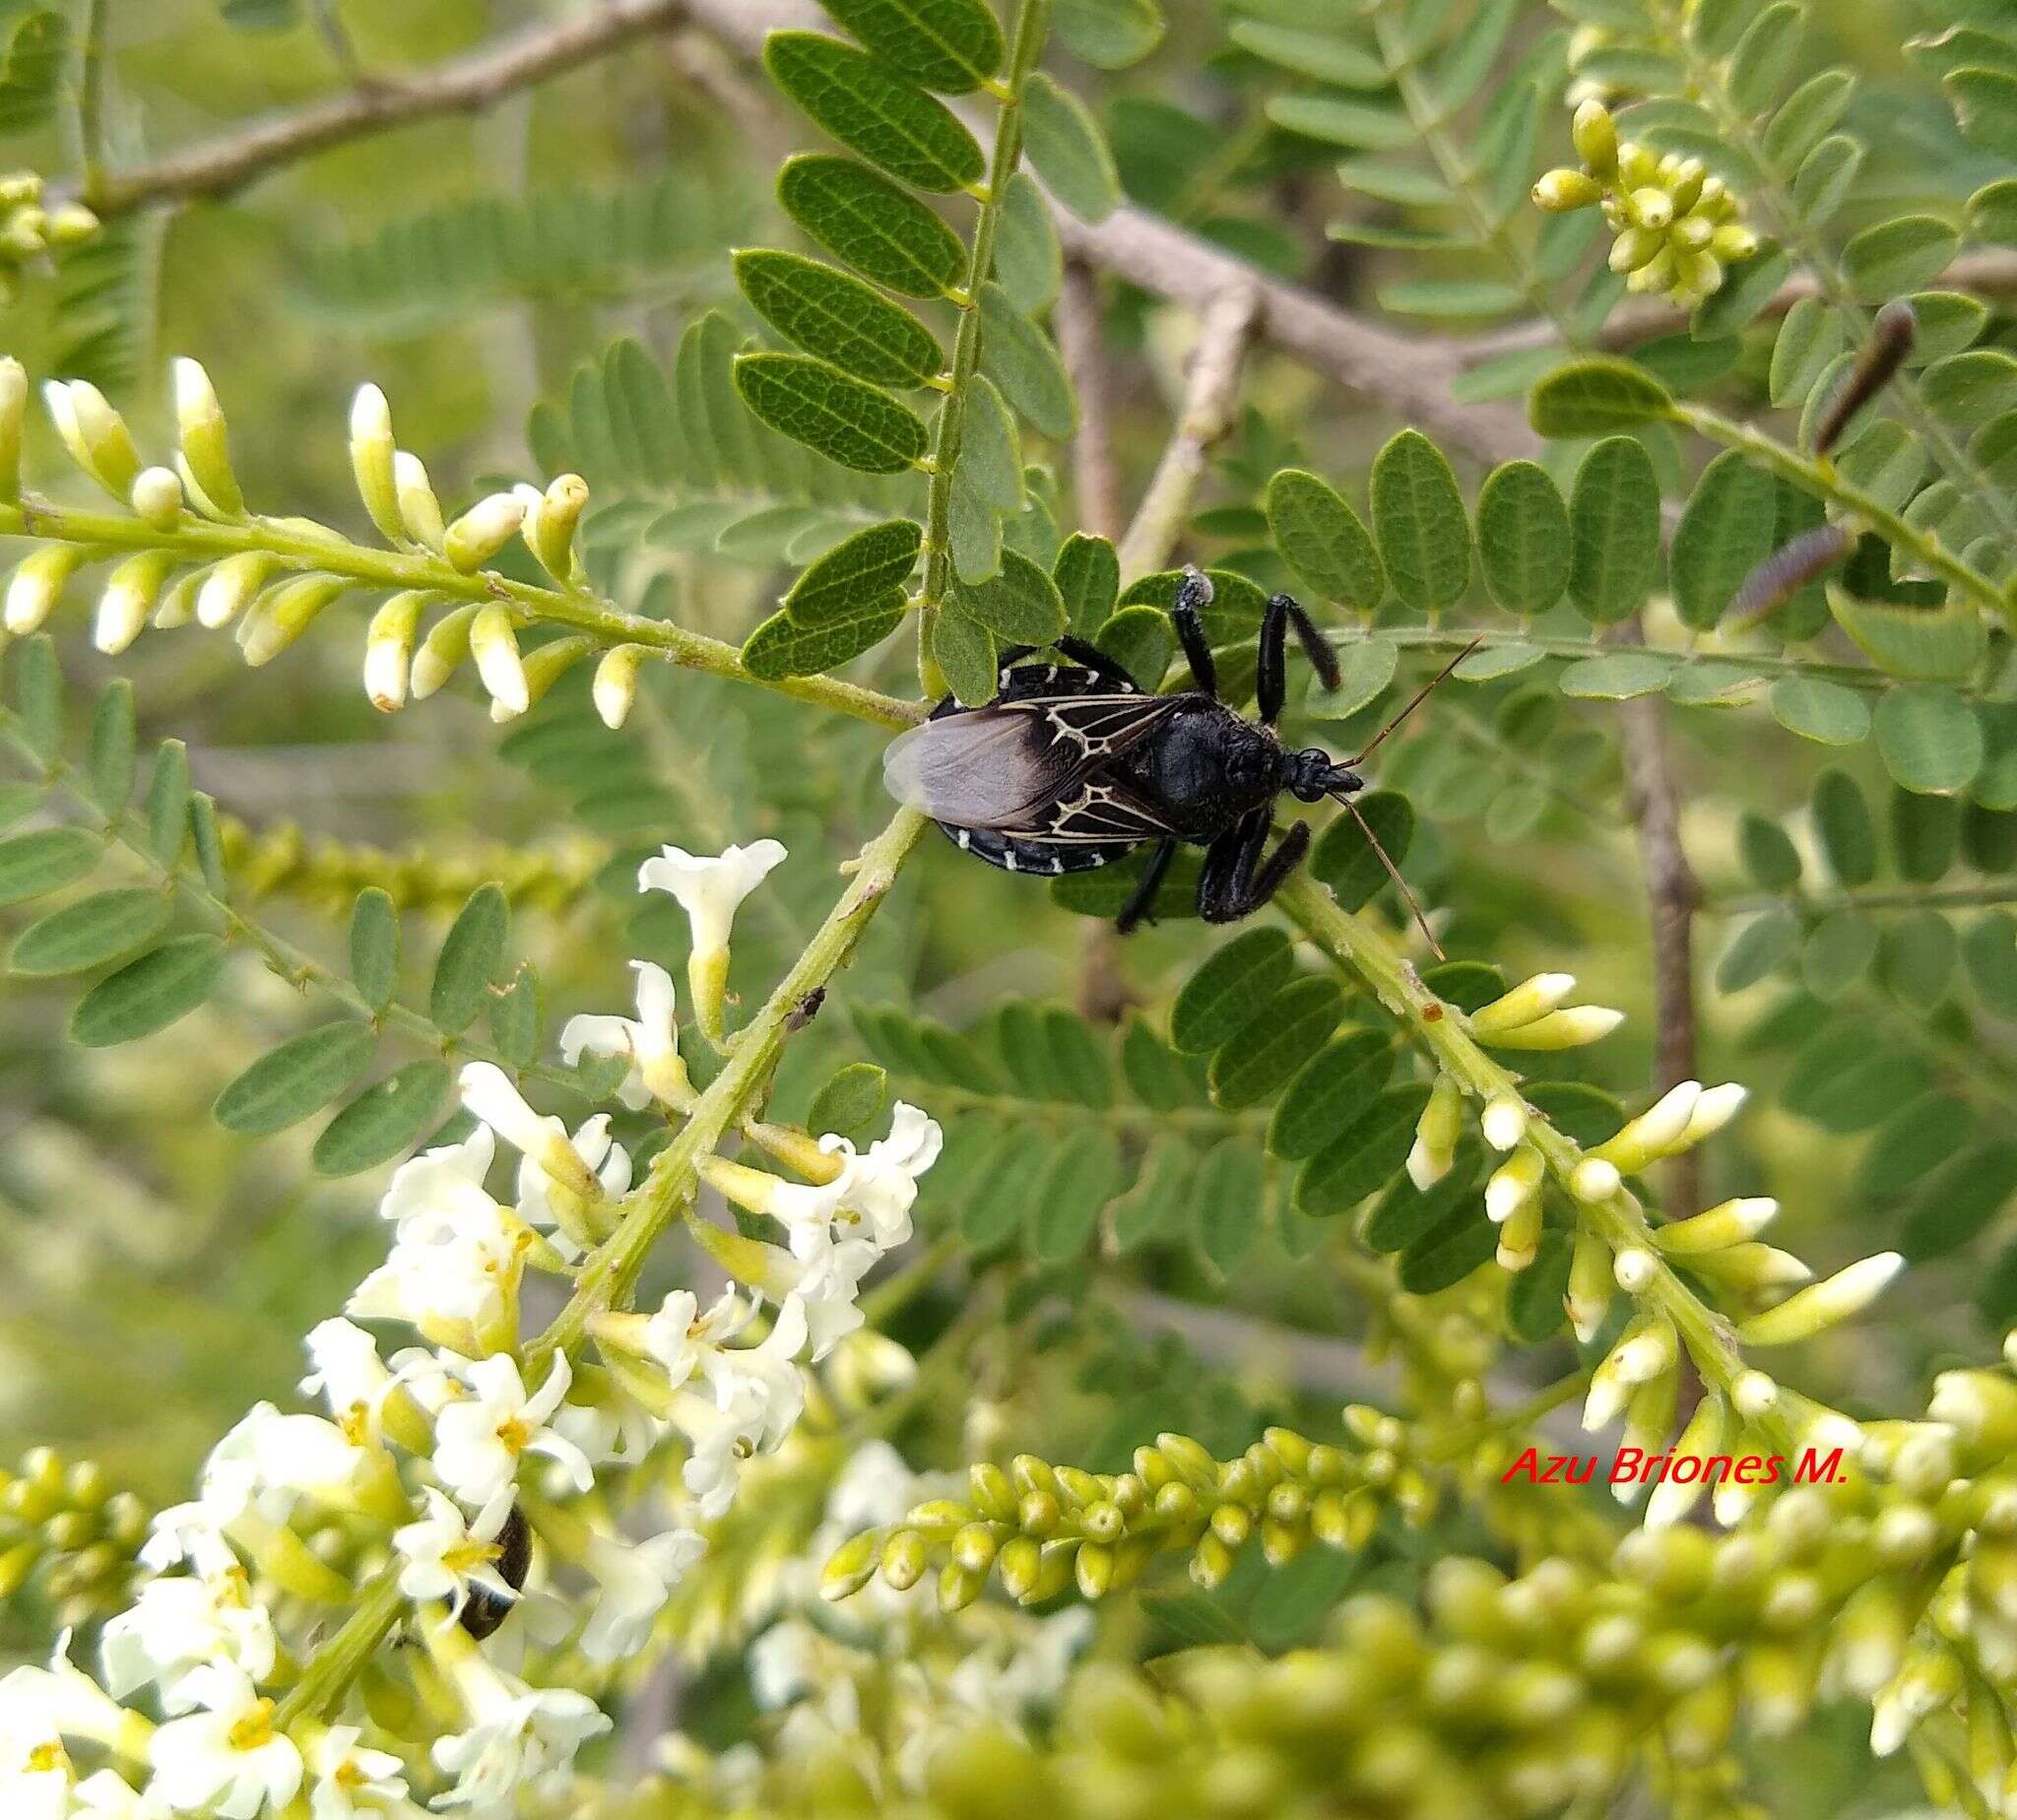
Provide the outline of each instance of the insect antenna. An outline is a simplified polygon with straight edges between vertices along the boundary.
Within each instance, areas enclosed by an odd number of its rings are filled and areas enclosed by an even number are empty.
[[[1436,688],[1450,677],[1458,666],[1484,642],[1481,634],[1463,649],[1396,714],[1362,750],[1344,762],[1349,766],[1356,767],[1407,719]]]
[[[1347,795],[1334,793],[1335,799],[1350,812],[1369,844],[1407,904],[1429,946],[1439,960],[1447,960],[1448,956],[1434,936],[1421,905],[1356,803]]]

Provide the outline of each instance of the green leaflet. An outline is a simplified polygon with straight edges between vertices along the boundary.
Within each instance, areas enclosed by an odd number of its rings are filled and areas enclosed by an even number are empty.
[[[1106,539],[1076,533],[1062,546],[1052,572],[1065,607],[1070,631],[1082,638],[1092,638],[1100,631],[1114,612],[1119,592],[1119,566],[1114,547]]]
[[[382,1163],[410,1145],[431,1126],[450,1079],[448,1067],[436,1059],[412,1062],[370,1087],[339,1112],[319,1136],[313,1147],[311,1161],[317,1173],[335,1178],[350,1175]]]
[[[910,410],[886,394],[808,356],[750,354],[738,357],[733,367],[735,387],[754,416],[773,428],[842,466],[868,473],[895,473],[914,465],[924,455],[928,440],[925,424]]]
[[[1363,907],[1390,879],[1387,872],[1354,816],[1344,812],[1334,819],[1318,841],[1308,864],[1313,875],[1331,887],[1342,907],[1353,912]],[[1402,866],[1412,841],[1415,824],[1414,810],[1406,797],[1396,791],[1378,791],[1353,799],[1354,806],[1396,867]]]
[[[1770,709],[1781,726],[1800,737],[1828,746],[1852,746],[1868,736],[1871,713],[1858,691],[1819,679],[1786,677],[1775,682],[1769,696]]]
[[[1979,148],[2000,159],[2017,159],[2017,76],[2004,69],[1966,68],[1950,72],[1943,81],[1964,137]]]
[[[890,68],[922,86],[945,94],[969,94],[1000,69],[1004,51],[1002,34],[993,13],[979,0],[822,0],[826,11]]]
[[[1373,466],[1370,488],[1373,530],[1392,589],[1409,608],[1432,613],[1457,601],[1469,580],[1471,540],[1463,500],[1448,460],[1427,438],[1412,430],[1402,430],[1382,449]]]
[[[1163,38],[1165,24],[1159,0],[1057,0],[1054,12],[1057,34],[1075,55],[1098,68],[1125,69],[1149,54]]]
[[[377,1039],[370,1025],[359,1022],[339,1022],[301,1033],[256,1060],[226,1086],[215,1103],[215,1117],[228,1129],[249,1137],[282,1131],[323,1107],[349,1086],[368,1062]]]
[[[1409,1083],[1384,1089],[1327,1145],[1302,1166],[1294,1188],[1295,1206],[1311,1217],[1327,1217],[1346,1212],[1386,1185],[1403,1164],[1430,1091],[1426,1083]]]
[[[119,958],[153,942],[168,926],[173,902],[157,889],[131,885],[96,893],[47,914],[25,930],[16,940],[7,959],[13,973],[33,976],[51,976],[87,970]]]
[[[894,520],[860,531],[823,554],[802,571],[783,601],[783,609],[797,626],[810,629],[869,609],[884,611],[892,589],[899,595],[914,570],[922,542],[922,528],[910,520]]]
[[[1843,350],[1844,331],[1840,314],[1818,297],[1800,298],[1789,312],[1775,341],[1769,378],[1771,402],[1777,406],[1803,405],[1813,394],[1821,378]]]
[[[815,1094],[807,1114],[807,1129],[816,1133],[858,1134],[879,1119],[887,1098],[886,1071],[873,1064],[857,1062],[842,1066]]]
[[[963,448],[961,465],[955,469],[947,504],[947,538],[954,576],[964,581],[978,583],[999,575],[1004,550],[1003,515],[978,494],[973,475],[967,471]]]
[[[1123,1185],[1121,1157],[1115,1138],[1106,1128],[1094,1126],[1075,1131],[1054,1148],[1029,1192],[1029,1237],[1033,1253],[1041,1262],[1058,1263],[1079,1255],[1090,1241],[1100,1210]]]
[[[1265,1169],[1261,1153],[1245,1138],[1229,1138],[1214,1145],[1197,1167],[1188,1196],[1189,1221],[1206,1258],[1222,1272],[1231,1272],[1247,1255],[1261,1230],[1265,1192]]]
[[[1961,247],[1961,234],[1947,223],[1933,216],[1904,216],[1862,230],[1851,239],[1844,251],[1844,269],[1858,297],[1875,304],[1924,287],[1944,271]]]
[[[1268,927],[1244,932],[1216,951],[1192,976],[1179,993],[1171,1011],[1170,1042],[1179,1053],[1202,1054],[1215,1050],[1233,1036],[1288,980],[1295,964],[1287,937],[1277,929]]]
[[[914,188],[948,194],[979,182],[985,171],[984,156],[970,133],[944,106],[887,70],[878,58],[817,32],[783,31],[768,35],[763,54],[766,68],[778,86],[828,133],[881,170]]]
[[[136,734],[132,684],[128,679],[118,678],[109,682],[98,698],[91,729],[88,770],[93,801],[109,814],[122,810],[130,799],[135,779]]]
[[[1024,474],[1020,442],[1013,417],[991,379],[977,373],[968,383],[956,473],[958,481],[995,512],[1004,514],[1019,512],[1025,503]]]
[[[1344,992],[1329,975],[1303,975],[1292,979],[1260,1007],[1213,1055],[1208,1077],[1213,1102],[1228,1110],[1257,1105],[1271,1098],[1322,1049],[1343,1017]]]
[[[1625,618],[1643,603],[1658,578],[1659,562],[1659,491],[1651,458],[1637,438],[1616,435],[1594,446],[1579,465],[1570,506],[1573,551],[1568,597],[1592,621],[1605,624]]]
[[[1006,186],[999,215],[995,258],[995,277],[1017,312],[1029,317],[1041,316],[1056,300],[1062,284],[1063,256],[1048,206],[1035,179],[1025,170],[1016,170]]]
[[[11,659],[14,703],[24,724],[23,731],[33,755],[44,763],[55,755],[63,726],[63,681],[49,634],[39,632],[19,645]]]
[[[1399,663],[1399,647],[1391,640],[1375,636],[1351,643],[1338,652],[1339,682],[1335,691],[1323,687],[1321,678],[1313,679],[1305,705],[1308,712],[1321,719],[1347,720],[1373,701],[1391,682]]]
[[[509,985],[491,991],[487,1001],[486,1015],[492,1042],[509,1067],[522,1070],[531,1067],[539,1058],[544,1015],[537,970],[529,961],[522,960]]]
[[[1887,771],[1904,789],[1945,796],[1964,790],[1980,770],[1985,750],[1982,727],[1972,707],[1951,690],[1931,683],[1914,682],[1893,688],[1878,700],[1873,720],[1878,750]]]
[[[1952,602],[1940,607],[1913,607],[1858,599],[1832,582],[1827,588],[1828,605],[1837,622],[1878,667],[1895,676],[1917,681],[1958,681],[1971,673],[1986,648],[1986,629],[1982,615],[1971,603]]]
[[[1732,103],[1747,116],[1763,112],[1789,77],[1797,57],[1804,27],[1803,9],[1789,0],[1781,0],[1764,10],[1750,23],[1729,58],[1727,80]]]
[[[1890,808],[1891,845],[1900,878],[1915,883],[1934,884],[1950,870],[1958,852],[1963,806],[1956,798],[1927,796],[1894,788]]]
[[[895,630],[905,615],[906,594],[900,584],[878,596],[862,597],[820,618],[815,625],[804,624],[783,608],[760,623],[748,638],[741,652],[742,663],[755,677],[771,679],[817,674],[834,669],[875,646]]]
[[[71,34],[68,20],[59,10],[39,9],[17,13],[10,27],[4,52],[0,52],[0,133],[19,134],[43,124],[51,118],[71,56]]]
[[[1557,681],[1563,694],[1584,699],[1623,700],[1658,692],[1666,687],[1674,672],[1666,658],[1648,651],[1618,653],[1583,660],[1568,666]]]
[[[955,583],[950,602],[1006,643],[1045,645],[1061,635],[1067,626],[1061,593],[1049,574],[1018,552],[1008,552],[1004,554],[1001,572],[994,579],[975,585]]]
[[[1068,441],[1076,432],[1077,405],[1061,358],[1046,331],[1017,311],[1002,285],[992,281],[982,287],[980,303],[982,323],[981,359],[983,370],[997,383],[1006,399],[1040,432],[1056,441]]]
[[[928,207],[865,166],[838,156],[811,154],[792,158],[781,168],[778,185],[779,200],[793,220],[815,241],[876,283],[906,295],[934,299],[958,284],[966,265],[966,250],[956,234]]]
[[[1801,870],[1799,854],[1780,824],[1746,810],[1738,819],[1738,852],[1745,870],[1761,891],[1781,893],[1797,884]]]
[[[58,827],[32,830],[0,839],[0,906],[20,902],[49,893],[81,879],[95,869],[103,851],[100,841],[82,828]]]
[[[352,978],[365,1006],[374,1012],[382,1011],[391,1001],[396,985],[399,956],[400,929],[398,913],[389,894],[374,885],[360,892],[353,908],[349,938]]]
[[[1477,542],[1485,582],[1496,603],[1509,611],[1527,618],[1551,608],[1564,593],[1570,576],[1572,543],[1568,511],[1553,481],[1537,464],[1517,460],[1494,469],[1480,491],[1477,509]]]
[[[1274,473],[1268,486],[1266,506],[1269,525],[1278,551],[1302,585],[1310,592],[1364,614],[1377,607],[1385,591],[1385,572],[1371,535],[1349,503],[1317,476],[1295,468]]]
[[[822,263],[774,249],[744,249],[733,256],[736,280],[753,308],[789,342],[861,379],[882,386],[916,386],[937,375],[943,365],[943,350],[927,329],[906,311],[864,283]]]
[[[929,634],[931,652],[957,699],[964,705],[973,706],[992,700],[1000,682],[995,633],[950,600],[930,614]]]
[[[1777,513],[1777,489],[1774,478],[1753,466],[1737,451],[1724,451],[1703,472],[1675,532],[1670,556],[1670,585],[1677,613],[1685,625],[1704,630],[1716,626],[1745,576],[1772,552]]]
[[[1041,179],[1067,208],[1089,223],[1103,220],[1121,201],[1120,181],[1104,138],[1084,105],[1040,70],[1029,77],[1023,89],[1022,120],[1025,156]]]
[[[1790,912],[1773,908],[1735,927],[1718,962],[1715,979],[1719,993],[1734,994],[1763,980],[1796,952],[1800,938],[1799,925]]]
[[[444,938],[430,988],[429,1020],[449,1035],[459,1034],[473,1022],[501,968],[510,911],[502,889],[496,883],[485,883],[470,895]]]
[[[1551,438],[1596,436],[1673,416],[1673,402],[1663,386],[1644,369],[1629,361],[1594,358],[1560,367],[1536,385],[1529,397],[1529,418],[1536,431]]]
[[[1160,683],[1175,651],[1175,634],[1166,612],[1148,605],[1122,606],[1107,618],[1095,636],[1094,643],[1142,686],[1152,690]]]
[[[180,740],[168,740],[159,748],[152,771],[146,805],[149,849],[163,866],[172,866],[178,860],[188,835],[191,786],[186,747]]]
[[[172,940],[128,963],[94,986],[77,1005],[68,1026],[73,1040],[86,1047],[111,1046],[152,1034],[192,1011],[212,995],[222,977],[228,953],[222,941],[210,935],[191,935]]]
[[[1309,1158],[1334,1138],[1387,1083],[1395,1065],[1395,1050],[1385,1031],[1345,1030],[1322,1049],[1296,1073],[1276,1105],[1267,1139],[1269,1152],[1288,1161]]]

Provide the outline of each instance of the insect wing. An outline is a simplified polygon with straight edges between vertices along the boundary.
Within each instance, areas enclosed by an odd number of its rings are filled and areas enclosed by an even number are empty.
[[[1050,817],[1045,808],[1073,795],[1091,770],[1137,746],[1169,712],[1175,698],[1118,694],[1107,696],[1038,697],[944,715],[903,733],[883,750],[884,785],[894,799],[945,822],[968,827],[1040,830]]]
[[[1017,837],[1040,843],[1074,844],[1133,843],[1165,835],[1172,831],[1157,810],[1112,778],[1092,777],[1081,780],[1072,793],[1044,806],[1028,823],[1012,829]]]

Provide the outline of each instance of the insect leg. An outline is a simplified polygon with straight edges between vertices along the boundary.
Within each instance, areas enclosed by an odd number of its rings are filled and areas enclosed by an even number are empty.
[[[1249,914],[1265,905],[1301,862],[1309,846],[1311,837],[1308,824],[1299,822],[1294,824],[1271,855],[1249,881],[1247,898],[1240,914]]]
[[[1198,886],[1198,905],[1201,917],[1207,923],[1230,923],[1246,913],[1240,906],[1260,861],[1269,822],[1269,809],[1266,805],[1251,812],[1207,847]]]
[[[1117,931],[1124,935],[1132,933],[1150,914],[1159,889],[1175,855],[1177,843],[1173,838],[1159,841],[1151,853],[1140,879],[1116,920]]]
[[[1306,654],[1328,688],[1337,688],[1340,675],[1336,658],[1331,644],[1292,596],[1278,592],[1266,603],[1258,652],[1257,702],[1263,724],[1274,726],[1285,702],[1286,692],[1284,653],[1286,633],[1292,625]]]
[[[1199,689],[1216,700],[1218,693],[1215,664],[1203,623],[1201,608],[1211,600],[1210,583],[1196,570],[1188,570],[1179,586],[1169,611],[1189,667]]]

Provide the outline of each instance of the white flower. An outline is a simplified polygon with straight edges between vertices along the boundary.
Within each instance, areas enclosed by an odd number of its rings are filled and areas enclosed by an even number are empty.
[[[263,1680],[275,1667],[276,1640],[269,1612],[250,1595],[244,1571],[234,1568],[227,1573],[202,1577],[158,1578],[143,1583],[132,1604],[106,1622],[99,1649],[106,1689],[121,1700],[150,1683],[161,1686],[163,1709],[172,1715],[187,1710],[195,1701],[181,1686],[188,1671],[213,1661],[234,1663],[256,1680]]]
[[[889,1137],[874,1141],[866,1155],[857,1156],[847,1138],[829,1134],[818,1139],[821,1150],[843,1155],[847,1161],[838,1184],[840,1210],[866,1221],[879,1251],[907,1242],[912,1233],[911,1210],[917,1192],[916,1178],[934,1166],[943,1146],[942,1127],[917,1107],[898,1101],[894,1107]]]
[[[702,1315],[692,1291],[681,1290],[669,1293],[656,1313],[649,1318],[644,1331],[645,1347],[650,1356],[663,1367],[673,1389],[685,1384],[702,1365],[704,1358],[734,1338],[754,1315],[754,1304],[744,1302],[732,1285]]]
[[[436,1419],[435,1470],[464,1506],[480,1510],[515,1483],[520,1456],[537,1453],[559,1462],[582,1492],[593,1486],[593,1471],[581,1448],[547,1426],[571,1383],[572,1372],[564,1353],[555,1352],[547,1379],[536,1394],[527,1396],[516,1360],[502,1353],[475,1362],[466,1372],[473,1396],[443,1408]]]
[[[610,1728],[611,1722],[586,1695],[567,1689],[535,1690],[488,1668],[470,1664],[457,1678],[474,1722],[466,1731],[437,1739],[432,1754],[438,1768],[457,1779],[454,1788],[433,1800],[436,1808],[465,1807],[481,1812],[497,1812],[523,1783],[568,1766],[582,1741]]]
[[[648,961],[634,960],[630,963],[637,975],[635,1019],[613,1014],[580,1014],[570,1018],[561,1031],[559,1045],[564,1063],[575,1068],[582,1054],[630,1058],[631,1070],[617,1091],[624,1107],[639,1111],[657,1098],[676,1105],[686,1100],[691,1086],[678,1047],[676,1023],[677,995],[672,978],[665,968]]]
[[[601,1586],[597,1604],[579,1643],[589,1659],[606,1662],[619,1660],[639,1652],[648,1641],[655,1618],[666,1602],[672,1588],[706,1551],[706,1538],[690,1528],[677,1528],[634,1544],[605,1534],[592,1534],[583,1564]]]
[[[149,1793],[134,1790],[121,1777],[109,1770],[99,1770],[79,1783],[74,1791],[76,1805],[69,1811],[79,1820],[167,1820],[170,1810]]]
[[[611,1137],[609,1114],[597,1114],[577,1129],[570,1141],[571,1151],[592,1171],[604,1198],[618,1199],[629,1189],[633,1173],[629,1153]],[[555,1183],[543,1162],[533,1154],[522,1156],[518,1174],[518,1215],[532,1228],[554,1232],[554,1244],[571,1260],[581,1248],[562,1228],[561,1214],[554,1204]]]
[[[753,1454],[776,1448],[797,1422],[805,1404],[805,1377],[794,1361],[807,1342],[806,1308],[796,1295],[786,1295],[770,1334],[759,1346],[704,1354],[700,1362],[714,1394],[711,1401],[684,1391],[676,1395],[674,1420],[687,1436],[690,1452],[682,1473],[684,1484],[698,1501],[702,1516],[712,1521],[725,1513],[734,1500],[742,1462]]]
[[[399,1578],[400,1591],[415,1603],[440,1599],[450,1600],[449,1622],[459,1618],[474,1586],[509,1602],[519,1598],[519,1591],[508,1584],[494,1566],[502,1552],[496,1540],[511,1511],[514,1497],[509,1487],[491,1499],[474,1519],[467,1519],[454,1503],[434,1487],[423,1487],[427,1516],[393,1532],[393,1548],[404,1559]]]
[[[151,1739],[150,1758],[155,1774],[149,1791],[178,1810],[221,1815],[226,1820],[248,1820],[267,1802],[277,1811],[291,1801],[302,1781],[302,1759],[292,1739],[273,1728],[274,1701],[261,1696],[246,1672],[232,1664],[213,1663],[191,1672],[184,1685],[202,1710],[164,1722]]]
[[[760,839],[747,848],[732,844],[713,859],[694,856],[676,846],[666,846],[660,855],[641,863],[638,888],[669,891],[688,914],[695,949],[714,950],[728,945],[736,910],[744,900],[787,855],[787,849],[775,839]]]
[[[153,1533],[140,1552],[141,1563],[158,1573],[187,1558],[202,1574],[222,1574],[238,1565],[224,1532],[250,1510],[273,1522],[284,1522],[297,1500],[297,1488],[269,1477],[268,1442],[261,1432],[280,1413],[271,1402],[260,1402],[215,1445],[201,1472],[197,1499],[160,1511],[152,1523]]]
[[[381,1217],[393,1222],[402,1238],[413,1232],[429,1233],[441,1225],[456,1226],[484,1202],[492,1202],[483,1186],[494,1157],[496,1133],[481,1122],[463,1142],[430,1148],[408,1160],[396,1170],[378,1208]]]
[[[64,1744],[65,1737],[83,1738],[123,1751],[133,1750],[149,1729],[144,1719],[128,1713],[69,1659],[70,1630],[60,1634],[48,1668],[24,1664],[0,1679],[0,1791],[10,1802],[0,1809],[11,1820],[17,1815],[67,1814],[73,1768]]]
[[[330,1318],[311,1329],[305,1343],[312,1370],[299,1382],[302,1395],[323,1397],[332,1416],[355,1442],[377,1444],[381,1434],[380,1419],[384,1400],[398,1382],[380,1358],[374,1338],[365,1331],[343,1318]]]
[[[248,1418],[250,1455],[261,1499],[291,1504],[301,1494],[341,1508],[350,1508],[358,1473],[372,1450],[354,1442],[344,1428],[322,1417],[304,1413],[283,1413],[270,1403],[261,1403]]]
[[[346,1305],[347,1313],[366,1319],[406,1321],[435,1339],[476,1349],[508,1330],[511,1305],[527,1250],[536,1236],[515,1213],[492,1201],[480,1189],[469,1188],[453,1209],[437,1199],[428,1212],[415,1211],[385,1261],[362,1280]]]
[[[615,1462],[634,1465],[658,1447],[666,1432],[666,1423],[620,1386],[613,1383],[601,1390],[601,1399],[594,1405],[569,1401],[555,1412],[550,1424],[553,1431],[577,1446],[594,1465]]]
[[[577,1193],[593,1198],[599,1188],[586,1163],[568,1142],[564,1125],[557,1117],[542,1117],[533,1111],[502,1070],[487,1062],[466,1065],[459,1077],[460,1098],[465,1108],[527,1156],[536,1158],[550,1175]]]
[[[861,1282],[882,1255],[873,1241],[861,1238],[835,1239],[801,1228],[792,1232],[792,1253],[797,1261],[797,1273],[790,1281],[790,1294],[801,1303],[806,1319],[813,1362],[821,1361],[844,1336],[862,1328],[865,1319],[858,1305]]]
[[[388,1752],[359,1747],[360,1729],[350,1725],[333,1725],[317,1734],[305,1752],[308,1771],[315,1777],[310,1802],[313,1820],[355,1820],[356,1816],[375,1817],[383,1812],[379,1802],[405,1802],[407,1788],[402,1760]]]

